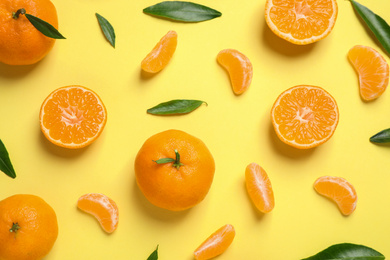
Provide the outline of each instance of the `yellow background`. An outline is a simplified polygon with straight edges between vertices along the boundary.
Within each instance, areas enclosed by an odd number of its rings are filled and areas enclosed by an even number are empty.
[[[19,193],[35,194],[46,200],[56,211],[59,224],[59,237],[46,260],[79,259],[146,259],[159,244],[159,259],[193,259],[192,252],[209,235],[224,224],[232,224],[236,230],[236,237],[229,249],[217,259],[262,259],[273,260],[306,258],[334,244],[348,242],[370,246],[390,258],[388,235],[390,231],[390,147],[371,144],[368,138],[379,131],[390,127],[390,95],[386,92],[376,101],[364,103],[359,96],[357,75],[347,58],[348,49],[358,44],[372,46],[390,60],[358,18],[349,1],[338,0],[339,9],[337,22],[331,34],[320,42],[306,46],[297,46],[280,39],[269,30],[264,19],[265,0],[195,1],[221,11],[222,17],[199,23],[181,23],[163,20],[144,14],[142,9],[159,1],[97,0],[53,0],[58,12],[60,31],[67,39],[58,40],[49,55],[36,65],[19,67],[0,65],[0,137],[6,146],[17,174],[16,180],[0,175],[0,199]],[[152,206],[140,192],[135,182],[133,166],[136,153],[149,136],[168,129],[183,130],[203,140],[213,154],[216,164],[215,178],[208,196],[197,206],[184,212],[170,212]],[[270,121],[270,109],[277,96],[286,89],[299,84],[320,85],[333,95],[339,106],[340,120],[334,136],[325,144],[310,150],[297,150],[282,143],[275,134]],[[46,140],[40,130],[38,116],[41,103],[55,88],[74,84],[82,85],[97,91],[108,109],[107,125],[99,139],[87,148],[79,150],[68,150],[54,146]],[[351,215],[344,218],[334,203],[316,193],[312,187],[315,180],[322,175],[342,176],[353,184],[358,194],[357,210]],[[233,94],[227,74],[216,61],[217,52],[226,48],[234,48],[248,56],[254,67],[253,81],[248,91],[238,97]],[[83,193],[104,193],[116,201],[120,212],[118,229],[111,235],[105,234],[95,219],[75,208],[77,200]],[[272,212],[265,215],[256,211],[247,194],[244,184],[245,166],[254,161],[266,170],[273,185],[276,206]],[[152,77],[144,77],[140,69],[141,60],[170,29],[178,32],[178,45],[172,60],[162,72]],[[180,98],[205,100],[208,104],[187,115],[162,117],[146,114],[147,109],[161,102]],[[105,40],[95,17],[96,12],[105,17],[115,28],[117,43],[115,49]],[[365,5],[388,21],[390,4],[388,0],[359,0]]]

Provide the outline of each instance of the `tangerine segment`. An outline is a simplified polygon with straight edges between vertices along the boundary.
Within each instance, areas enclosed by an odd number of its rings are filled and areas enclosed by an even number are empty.
[[[385,59],[377,51],[370,47],[360,45],[356,45],[349,50],[348,54],[348,58],[357,72],[359,77],[359,84],[360,94],[363,100],[368,101],[374,100],[383,94],[387,87],[389,82],[389,66]]]
[[[118,225],[118,216],[119,218],[118,208],[115,202],[110,198],[103,194],[97,193],[90,193],[82,196],[78,199],[77,206],[80,210],[84,211],[94,216],[99,222],[104,231],[111,233],[115,231]]]
[[[170,31],[164,36],[163,36],[150,53],[145,57],[141,63],[141,68],[145,71],[151,73],[156,73],[160,71],[167,66],[173,55],[176,49],[177,44],[177,40],[178,34],[174,31]]]
[[[288,89],[279,95],[274,104],[271,111],[271,120],[277,135],[283,142],[296,148],[303,149],[313,148],[329,140],[334,133],[339,120],[338,106],[334,98],[326,91],[320,87],[307,85],[300,85]]]
[[[238,51],[233,49],[225,49],[220,51],[217,56],[217,60],[221,66],[225,68],[229,72],[230,79],[232,86],[233,92],[237,95],[241,94],[247,90],[251,83],[253,74],[253,67],[250,61],[245,55]]]
[[[343,215],[349,215],[353,213],[356,207],[357,201],[357,195],[355,189],[348,181],[340,177],[324,176],[317,179],[314,184],[314,188],[318,193],[331,199],[337,204],[340,210]]]
[[[271,30],[280,37],[292,43],[300,45],[309,44],[321,40],[331,33],[337,18],[338,8],[336,0],[267,0],[265,7],[265,20]]]
[[[235,230],[233,226],[229,224],[223,226],[212,234],[194,251],[194,255],[195,259],[200,260],[205,260],[213,258],[221,254],[226,251],[233,241],[235,234]]]
[[[41,130],[48,140],[59,146],[73,149],[85,147],[95,141],[103,130],[107,119],[107,114],[105,106],[97,94],[91,90],[81,86],[65,86],[54,91],[46,98],[41,107],[40,114],[40,120]]]
[[[249,195],[258,210],[264,213],[267,213],[273,210],[275,204],[274,199],[274,195],[271,183],[266,172],[262,167],[255,163],[250,163],[246,168],[245,174],[246,186]]]

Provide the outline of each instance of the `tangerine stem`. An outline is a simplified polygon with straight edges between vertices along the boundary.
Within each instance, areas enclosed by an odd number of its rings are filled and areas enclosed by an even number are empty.
[[[18,10],[17,11],[12,13],[12,18],[14,19],[18,19],[20,14],[24,15],[26,12],[27,11],[23,8],[22,8]]]
[[[172,166],[177,168],[177,169],[181,168],[179,167],[185,165],[181,163],[180,160],[180,156],[179,152],[175,149],[175,154],[176,158],[175,159],[171,158],[164,158],[154,161],[155,162],[158,164],[163,164],[171,162],[173,162],[173,164]]]
[[[17,224],[19,223],[13,223],[13,224],[10,230],[8,231],[16,233],[21,227]]]

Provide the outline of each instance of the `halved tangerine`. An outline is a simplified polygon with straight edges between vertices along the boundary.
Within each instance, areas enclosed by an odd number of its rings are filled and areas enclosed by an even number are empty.
[[[149,73],[156,73],[160,71],[167,66],[173,55],[176,49],[177,44],[177,40],[178,34],[174,31],[170,31],[162,37],[149,54],[145,57],[141,63],[141,68],[145,71]]]
[[[356,208],[357,202],[357,194],[355,188],[348,181],[343,178],[339,177],[328,176],[324,176],[317,179],[314,184],[314,188],[318,193],[331,199],[337,204],[340,210],[343,215],[349,215],[353,213]]]
[[[107,119],[107,114],[105,106],[98,95],[93,91],[82,86],[73,85],[59,88],[52,92],[44,101],[41,107],[40,114],[40,123],[41,129],[46,138],[52,143],[62,147],[73,149],[85,147],[95,141],[99,136],[103,130]]]
[[[229,224],[223,226],[216,231],[212,234],[194,251],[194,255],[195,259],[200,260],[205,260],[213,258],[221,254],[226,251],[233,241],[235,234],[235,230],[233,226]]]
[[[348,58],[354,67],[358,74],[359,80],[359,88],[362,99],[366,101],[370,101],[375,99],[381,96],[386,89],[388,85],[389,81],[389,65],[381,54],[374,49],[368,46],[356,45],[349,50],[348,54]]]
[[[339,120],[339,113],[337,104],[334,98],[326,91],[320,87],[307,85],[299,85],[286,90],[279,95],[274,104],[271,111],[271,120],[277,135],[283,142],[296,148],[303,149],[313,148],[329,140],[334,133]]]
[[[337,18],[338,8],[336,0],[267,0],[265,7],[265,20],[271,30],[278,36],[292,43],[300,45],[309,44],[321,40],[330,34],[335,24]]]
[[[246,186],[249,195],[254,204],[258,210],[264,213],[267,213],[273,210],[275,204],[273,191],[272,186],[267,174],[263,168],[259,165],[255,163],[250,163],[246,168],[245,174]]]
[[[77,206],[79,209],[92,215],[98,220],[101,226],[106,233],[111,233],[115,231],[118,225],[119,214],[117,205],[112,199],[107,196],[103,194],[97,193],[90,193],[83,195],[78,199]]]
[[[218,53],[217,58],[218,63],[222,66],[228,71],[233,91],[236,95],[240,95],[248,89],[251,83],[253,74],[253,68],[252,64],[247,56],[240,52],[234,49],[224,49]]]

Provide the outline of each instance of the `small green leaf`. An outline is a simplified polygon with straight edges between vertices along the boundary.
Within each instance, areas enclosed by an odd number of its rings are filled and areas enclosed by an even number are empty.
[[[10,177],[12,178],[16,178],[16,174],[14,170],[13,166],[10,160],[9,155],[4,144],[3,143],[0,138],[0,170]]]
[[[100,26],[103,32],[105,37],[114,48],[115,48],[115,38],[116,38],[114,29],[110,23],[102,16],[100,14],[96,13],[96,16],[98,20]]]
[[[383,47],[387,52],[389,55],[390,53],[390,27],[385,20],[376,14],[366,7],[353,0],[350,0],[354,8],[369,28]]]
[[[156,162],[158,164],[163,164],[171,162],[175,162],[175,159],[171,158],[161,158],[163,159],[159,159],[153,162]]]
[[[66,39],[57,29],[50,24],[43,20],[30,14],[25,13],[27,14],[25,14],[26,17],[35,28],[43,34],[48,37],[56,39]]]
[[[191,22],[198,22],[213,19],[222,15],[219,11],[213,9],[206,6],[190,2],[178,1],[165,1],[143,9],[144,13],[160,17],[165,18],[171,19],[176,21]]]
[[[315,255],[301,260],[382,260],[386,258],[382,254],[371,248],[361,245],[352,244],[348,243],[341,243],[343,244],[338,244],[331,246]]]
[[[148,260],[158,260],[158,244],[157,247],[150,255],[147,259]]]
[[[390,128],[381,131],[371,137],[370,136],[370,141],[374,143],[386,143],[390,142]]]
[[[180,114],[184,114],[192,112],[194,110],[204,103],[207,105],[208,104],[204,101],[196,100],[178,99],[176,100],[172,100],[167,102],[161,103],[147,110],[147,113],[157,115],[163,115]]]

